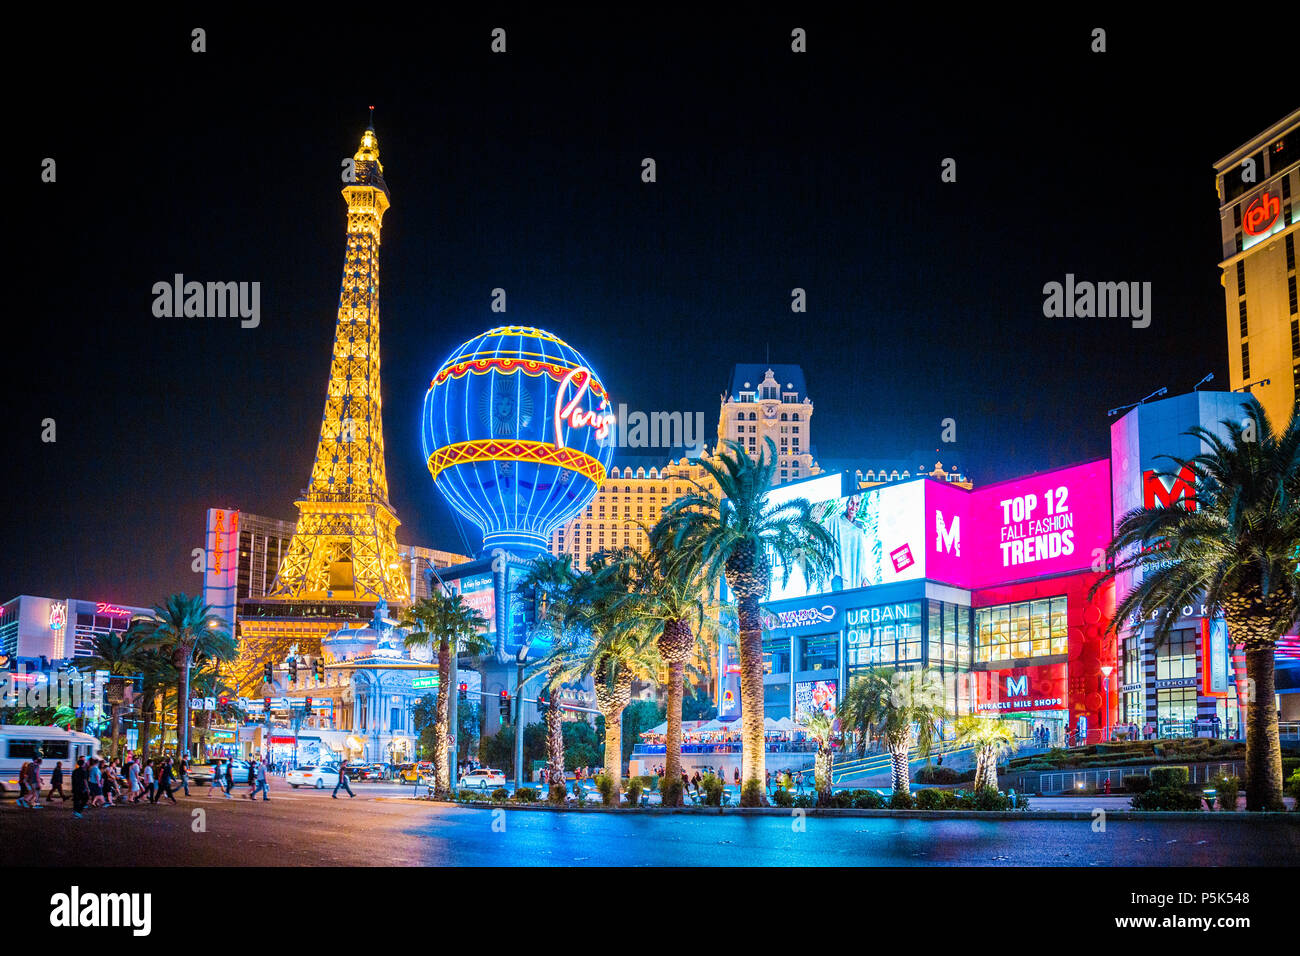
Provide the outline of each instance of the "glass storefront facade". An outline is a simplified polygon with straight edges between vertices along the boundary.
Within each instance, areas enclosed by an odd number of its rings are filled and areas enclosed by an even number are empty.
[[[922,602],[918,600],[850,609],[846,612],[846,657],[848,674],[851,679],[855,672],[876,667],[917,667],[923,663]]]
[[[1028,659],[1067,653],[1067,599],[1063,596],[979,609],[976,613],[976,662],[983,663]]]

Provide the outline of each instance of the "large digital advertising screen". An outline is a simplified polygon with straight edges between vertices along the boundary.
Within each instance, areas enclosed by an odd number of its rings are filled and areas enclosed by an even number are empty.
[[[971,551],[968,563],[971,588],[1017,580],[1075,572],[1093,567],[1098,548],[1104,550],[1111,538],[1111,505],[1109,460],[1101,460],[992,486],[971,493]]]
[[[857,494],[816,503],[812,514],[837,544],[833,578],[810,587],[801,564],[791,568],[789,580],[783,584],[781,568],[774,568],[769,600],[774,600],[879,585],[922,577],[924,573],[923,534],[924,480],[867,489]]]

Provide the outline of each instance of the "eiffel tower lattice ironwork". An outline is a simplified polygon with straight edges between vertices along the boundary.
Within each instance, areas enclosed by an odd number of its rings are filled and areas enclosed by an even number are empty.
[[[347,240],[328,389],[310,484],[295,503],[300,512],[297,525],[270,597],[379,601],[401,604],[409,602],[409,585],[403,572],[395,535],[399,522],[388,498],[381,413],[379,327],[379,252],[382,218],[390,203],[372,123],[353,158],[353,179],[341,191],[348,205]]]

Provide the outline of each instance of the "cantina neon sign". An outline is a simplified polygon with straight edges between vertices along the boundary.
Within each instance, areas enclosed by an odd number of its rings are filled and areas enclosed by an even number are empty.
[[[1265,191],[1248,205],[1243,216],[1242,223],[1243,228],[1246,233],[1253,236],[1263,235],[1274,224],[1280,213],[1280,200],[1269,191]]]
[[[586,427],[594,427],[596,440],[602,440],[608,435],[610,426],[616,423],[617,419],[613,413],[606,410],[608,406],[607,399],[601,398],[599,408],[591,412],[581,407],[580,402],[590,389],[593,376],[589,369],[579,366],[570,370],[561,381],[555,398],[554,415],[554,443],[557,448],[565,447],[563,428],[565,424],[574,429]],[[564,396],[576,384],[577,392],[566,402]]]

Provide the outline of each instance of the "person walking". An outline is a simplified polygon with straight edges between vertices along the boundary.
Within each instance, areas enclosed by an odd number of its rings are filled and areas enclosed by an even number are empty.
[[[233,787],[233,770],[232,768],[233,760],[228,759],[224,761],[224,772],[225,794],[226,798],[230,800]]]
[[[140,766],[138,758],[131,756],[127,765],[128,786],[130,793],[129,799],[131,803],[137,803],[144,792],[140,771]]]
[[[142,781],[145,789],[148,802],[155,803],[156,784],[156,780],[152,762],[145,762],[142,771]]]
[[[37,809],[43,808],[40,799],[43,783],[40,771],[42,760],[42,751],[37,751],[33,759],[27,766],[27,804],[30,808]]]
[[[185,795],[189,798],[190,794],[188,784],[188,759],[183,756],[178,759],[176,767],[177,780]]]
[[[57,792],[62,802],[66,803],[68,799],[63,789],[63,780],[64,774],[62,761],[57,761],[51,775],[51,788],[49,797],[50,801]]]
[[[28,782],[30,761],[24,761],[20,767],[18,776],[19,790],[19,795],[17,801],[17,806],[24,807],[29,807]]]
[[[89,760],[88,784],[91,806],[100,807],[104,804],[102,792],[102,771],[99,764],[101,758],[93,757]]]
[[[269,790],[266,773],[266,766],[260,761],[256,762],[255,783],[255,789],[247,795],[250,800],[255,800],[258,793],[262,792],[262,798],[264,802],[269,800]]]
[[[163,795],[167,796],[175,806],[176,802],[171,784],[173,779],[172,758],[168,757],[162,762],[159,778],[153,793],[151,802],[156,804]]]
[[[89,792],[84,757],[77,757],[71,777],[74,817],[78,819],[83,818],[83,813],[89,800]]]
[[[350,798],[355,796],[351,789],[347,779],[346,771],[348,762],[344,759],[340,764],[338,768],[338,780],[332,794],[333,799],[337,799],[337,794],[340,787],[346,790]]]

